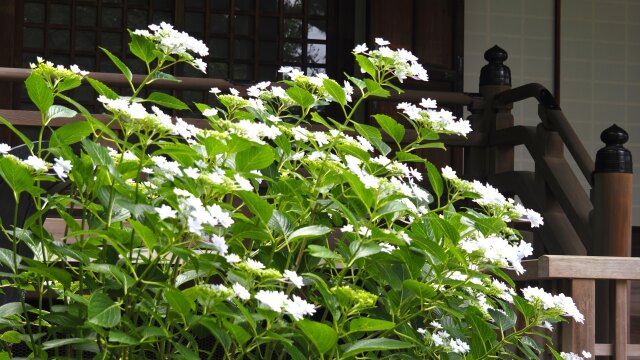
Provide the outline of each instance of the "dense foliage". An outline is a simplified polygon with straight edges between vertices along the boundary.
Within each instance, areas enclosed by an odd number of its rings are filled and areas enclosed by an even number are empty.
[[[164,23],[131,33],[130,51],[149,69],[142,83],[134,83],[130,69],[108,50],[103,49],[129,82],[131,92],[124,97],[73,65],[68,69],[39,58],[26,82],[28,95],[41,112],[42,129],[38,143],[18,132],[31,154],[18,159],[4,143],[0,147],[0,174],[17,202],[31,201],[37,210],[25,221],[1,229],[13,247],[0,250],[0,262],[5,268],[3,288],[24,290],[36,296],[35,303],[25,300],[24,292],[13,302],[0,306],[0,340],[5,358],[12,355],[12,346],[27,345],[35,358],[78,358],[94,352],[96,358],[256,359],[361,358],[445,359],[536,358],[543,349],[531,336],[548,339],[545,330],[565,316],[583,320],[570,298],[530,287],[517,294],[513,282],[501,269],[523,270],[520,262],[532,249],[507,223],[526,220],[536,227],[543,222],[538,214],[508,199],[487,184],[459,179],[451,168],[439,169],[413,152],[425,148],[444,148],[438,134],[467,135],[471,126],[426,98],[419,104],[400,103],[398,117],[375,113],[369,126],[354,120],[358,109],[366,99],[388,97],[407,76],[427,81],[427,73],[410,51],[391,49],[386,41],[377,38],[374,50],[360,44],[353,51],[363,77],[350,77],[342,85],[322,74],[310,76],[292,68],[281,68],[285,80],[278,84],[260,83],[248,89],[248,98],[231,88],[228,93],[212,88],[219,104],[188,104],[166,93],[141,91],[156,80],[177,81],[167,70],[180,62],[206,71],[204,44]],[[65,94],[85,81],[95,89],[109,119],[106,125]],[[67,223],[66,235],[55,239],[43,226],[43,217],[54,212]],[[194,124],[166,113],[194,107],[206,118]],[[84,119],[52,130],[49,142],[42,141],[52,119],[77,115]],[[57,181],[69,184],[66,192],[47,193],[44,186]],[[329,118],[321,109],[333,105],[341,117]],[[18,249],[26,244],[34,256],[20,256]],[[473,208],[457,205],[463,200]]]

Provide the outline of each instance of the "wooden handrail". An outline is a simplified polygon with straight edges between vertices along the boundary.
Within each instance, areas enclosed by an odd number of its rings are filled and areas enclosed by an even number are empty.
[[[531,83],[497,94],[494,99],[494,106],[502,106],[527,99],[534,98],[540,103],[539,114],[543,124],[550,130],[554,130],[558,132],[585,178],[591,186],[593,186],[592,175],[594,168],[594,161],[573,129],[561,110],[552,94],[541,84]]]
[[[175,77],[180,81],[160,80],[155,80],[148,86],[151,88],[171,90],[208,90],[214,87],[222,89],[236,88],[242,94],[246,94],[247,84],[237,84],[223,79],[184,77]],[[471,96],[464,93],[439,91],[417,90],[407,90],[400,94],[393,92],[388,100],[395,101],[407,101],[418,102],[423,98],[430,98],[435,100],[441,104],[453,106],[465,106],[470,104],[473,100]],[[100,81],[111,86],[130,86],[122,74],[115,73],[95,72],[91,72],[90,77]],[[26,79],[30,73],[30,69],[18,68],[0,67],[0,81],[21,81]],[[134,74],[132,78],[133,85],[138,85],[145,79],[144,75]]]

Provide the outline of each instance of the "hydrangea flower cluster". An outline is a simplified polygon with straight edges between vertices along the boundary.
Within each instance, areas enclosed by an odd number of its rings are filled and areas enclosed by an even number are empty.
[[[200,71],[206,73],[207,64],[200,58],[193,55],[196,54],[201,57],[206,57],[209,53],[209,49],[202,41],[194,38],[184,32],[174,29],[173,26],[162,21],[160,25],[149,25],[149,30],[134,30],[134,34],[151,39],[165,55],[177,55],[187,60],[187,62]]]
[[[366,44],[361,44],[356,46],[353,51],[356,54],[363,54],[368,56],[370,61],[376,66],[382,69],[380,76],[384,79],[391,74],[401,82],[408,77],[411,77],[423,81],[428,81],[428,76],[426,71],[422,65],[418,62],[418,58],[408,50],[403,49],[393,50],[387,46],[391,43],[381,38],[376,38],[375,41],[378,46],[378,49],[369,50]],[[362,73],[367,72],[363,68]]]

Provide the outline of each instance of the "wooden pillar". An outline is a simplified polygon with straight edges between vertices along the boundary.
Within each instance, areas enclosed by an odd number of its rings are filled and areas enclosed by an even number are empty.
[[[496,45],[485,52],[484,57],[489,63],[482,68],[480,79],[479,90],[485,101],[483,120],[485,128],[490,134],[496,130],[512,127],[514,123],[513,115],[511,114],[512,104],[496,106],[493,102],[494,97],[501,92],[511,89],[511,73],[509,67],[503,63],[508,57],[507,52]],[[514,166],[514,151],[512,146],[498,146],[490,149],[486,155],[487,176],[490,177],[494,174],[513,170]]]
[[[616,125],[612,125],[601,133],[601,140],[607,145],[597,152],[593,177],[592,201],[594,205],[593,224],[594,237],[592,247],[594,255],[629,257],[631,253],[632,207],[632,195],[633,181],[631,152],[622,146],[628,139],[628,133]],[[615,358],[622,358],[626,353],[626,346],[629,341],[629,282],[620,280],[612,284],[598,286],[598,319],[599,329],[610,329],[597,334],[599,340],[607,340],[613,343]]]

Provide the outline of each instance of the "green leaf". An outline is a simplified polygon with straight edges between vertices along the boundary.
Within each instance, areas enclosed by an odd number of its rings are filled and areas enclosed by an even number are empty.
[[[368,92],[370,95],[385,98],[389,97],[390,95],[389,91],[381,87],[381,85],[377,82],[371,79],[364,79],[364,83],[365,82],[367,86]]]
[[[137,236],[142,240],[145,245],[149,250],[153,250],[157,241],[157,237],[155,232],[143,224],[132,219],[129,219],[129,223],[135,231]]]
[[[315,99],[311,93],[305,89],[296,86],[292,86],[286,90],[287,95],[298,105],[303,108],[307,108],[311,106],[315,103]]]
[[[227,332],[221,327],[211,318],[203,317],[198,322],[206,328],[219,342],[223,347],[226,353],[228,352],[231,346],[231,338]]]
[[[13,344],[17,344],[21,342],[20,333],[14,330],[9,330],[0,335],[0,341],[2,341]]]
[[[410,279],[403,282],[403,286],[406,288],[419,298],[422,299],[430,299],[436,296],[436,290],[431,286],[418,281],[416,280]]]
[[[389,116],[384,114],[377,114],[373,116],[384,132],[391,136],[393,140],[397,143],[401,143],[404,137],[405,133],[405,127],[398,123],[396,120]]]
[[[179,290],[175,289],[167,288],[164,292],[164,296],[171,308],[173,310],[179,314],[185,320],[195,308],[195,304],[188,296],[184,294]]]
[[[357,54],[355,54],[355,56],[356,60],[363,71],[368,74],[372,77],[375,78],[376,74],[376,68],[375,66],[368,57],[363,55]]]
[[[69,288],[71,285],[72,278],[70,274],[63,268],[53,267],[49,267],[42,263],[25,257],[23,260],[31,266],[25,268],[24,270],[32,273],[40,275],[45,278],[49,280],[54,280],[62,284],[64,288]]]
[[[49,107],[48,113],[48,117],[49,119],[60,118],[69,118],[73,117],[78,114],[77,113],[76,111],[61,105],[53,105]]]
[[[235,159],[236,171],[247,171],[262,169],[271,165],[275,158],[274,152],[270,146],[261,146],[259,147],[253,147],[237,153]]]
[[[360,79],[355,77],[350,76],[346,74],[344,75],[355,85],[361,90],[365,89],[366,87],[366,83]]]
[[[338,260],[340,261],[342,258],[340,255],[326,247],[318,245],[312,245],[314,244],[307,246],[307,250],[311,256],[319,258]]]
[[[109,87],[103,83],[95,79],[91,78],[88,77],[87,80],[97,93],[106,97],[111,100],[118,99],[120,96]]]
[[[110,297],[105,294],[100,292],[96,292],[90,298],[88,306],[88,322],[105,328],[110,328],[119,324],[121,319],[121,310],[119,304],[112,301]]]
[[[108,338],[110,342],[119,343],[129,345],[136,345],[140,344],[140,340],[135,338],[132,336],[124,332],[116,330],[110,330],[109,333]]]
[[[129,34],[131,38],[131,42],[129,43],[129,47],[132,53],[137,57],[143,61],[148,64],[153,61],[157,57],[154,51],[155,47],[152,40],[144,36],[138,35],[129,30]]]
[[[447,238],[455,244],[459,241],[460,233],[447,221],[441,218],[437,214],[428,216],[428,220],[435,234],[437,239],[443,238]]]
[[[323,82],[324,87],[328,94],[338,103],[343,106],[346,104],[346,95],[344,90],[335,80],[331,79],[324,79]]]
[[[149,81],[149,83],[156,80],[165,80],[175,82],[182,82],[174,76],[170,74],[158,71],[159,72],[154,73],[154,74],[151,81]]]
[[[31,140],[25,135],[16,128],[9,121],[4,118],[0,116],[0,123],[8,128],[21,139],[23,143],[27,146],[29,150],[33,150],[33,144]]]
[[[297,322],[296,324],[301,330],[307,338],[311,341],[321,354],[325,354],[337,345],[338,336],[335,330],[329,326],[325,324],[306,319]]]
[[[375,339],[366,339],[346,344],[342,346],[343,353],[340,358],[342,359],[363,353],[373,351],[386,351],[404,349],[410,348],[414,346],[413,344],[406,342],[392,339],[382,338],[377,338]]]
[[[107,49],[100,47],[100,48],[110,59],[128,80],[131,84],[132,77],[132,73],[130,69],[116,56],[107,50]]]
[[[143,101],[149,101],[168,108],[179,110],[190,110],[189,106],[185,103],[173,96],[165,93],[157,92],[153,92]]]
[[[235,338],[238,344],[242,346],[243,345],[248,341],[251,339],[251,334],[248,332],[241,326],[223,320],[223,323],[228,332],[230,332]]]
[[[426,168],[429,181],[437,197],[440,198],[443,193],[443,184],[441,175],[437,168],[430,162],[426,162]]]
[[[22,314],[27,311],[34,307],[26,303],[24,308],[20,302],[10,302],[12,303],[7,303],[0,306],[0,318],[5,318],[9,317],[13,315]]]
[[[121,285],[124,290],[128,289],[136,282],[131,276],[126,273],[119,267],[115,265],[111,264],[106,264],[92,263],[85,266],[88,271],[99,273],[110,277],[117,281]]]
[[[504,312],[492,309],[488,309],[488,313],[495,322],[495,323],[501,330],[505,331],[511,329],[516,324],[517,318],[516,314],[508,307],[504,307]]]
[[[273,212],[273,207],[268,202],[258,195],[254,193],[246,191],[238,191],[237,194],[243,201],[250,211],[258,217],[264,224],[268,224]]]
[[[349,332],[369,332],[389,330],[395,328],[395,323],[391,321],[370,318],[360,317],[354,319],[349,322]]]
[[[12,190],[16,201],[22,192],[27,191],[33,187],[34,180],[28,169],[20,164],[17,163],[16,160],[8,157],[0,157],[0,177],[2,177],[6,183]]]
[[[381,247],[377,244],[372,242],[367,243],[363,243],[360,241],[354,241],[349,244],[349,249],[351,250],[352,256],[350,260],[349,264],[353,264],[357,259],[364,258],[378,253],[381,251]]]
[[[313,226],[308,226],[297,229],[289,235],[289,241],[299,238],[304,237],[310,238],[311,237],[316,237],[324,235],[331,232],[331,228],[325,226],[319,225],[311,225]]]
[[[62,145],[70,145],[79,142],[88,137],[93,133],[93,128],[90,123],[82,121],[80,122],[74,122],[66,124],[59,128],[54,131],[51,137],[50,148],[59,147]]]
[[[401,152],[399,151],[395,153],[395,155],[397,160],[403,162],[412,162],[425,163],[426,160],[424,158],[417,155],[406,152]]]
[[[47,114],[50,107],[53,105],[54,99],[53,91],[49,87],[45,80],[37,74],[31,73],[25,81],[26,86],[28,95],[31,100],[36,106],[42,114]]]
[[[77,344],[90,344],[96,341],[84,338],[67,338],[65,339],[59,339],[47,341],[42,344],[42,349],[47,350],[63,346]]]

